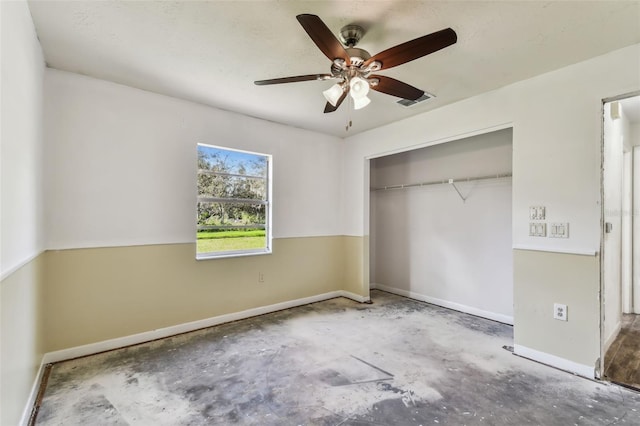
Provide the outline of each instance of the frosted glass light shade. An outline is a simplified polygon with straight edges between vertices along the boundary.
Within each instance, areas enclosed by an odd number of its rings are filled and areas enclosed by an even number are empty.
[[[354,105],[354,109],[358,110],[359,109],[363,108],[369,104],[370,103],[370,99],[365,95],[365,96],[353,99]]]
[[[350,80],[350,91],[351,95],[354,100],[366,97],[369,91],[369,83],[364,79],[359,77],[355,77]]]
[[[343,89],[341,85],[339,84],[335,84],[328,89],[322,92],[325,98],[331,105],[335,107],[336,106],[339,99],[342,95],[343,93]]]

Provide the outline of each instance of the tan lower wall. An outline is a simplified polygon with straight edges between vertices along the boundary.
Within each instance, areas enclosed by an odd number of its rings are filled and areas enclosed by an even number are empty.
[[[351,282],[358,279],[350,266],[354,256],[361,257],[362,238],[335,236],[323,237],[274,239],[273,254],[195,261],[195,244],[180,244],[51,251],[47,253],[47,269],[46,304],[44,308],[46,339],[45,351],[49,352],[125,336],[211,317],[343,289],[362,294],[353,284],[345,288],[345,279]],[[257,282],[260,271],[264,276],[264,283]]]
[[[521,250],[514,250],[514,343],[523,346],[588,366],[594,366],[600,355],[600,306],[598,298],[599,288],[599,258],[595,256],[555,253]],[[553,318],[553,303],[562,303],[568,305],[568,322],[560,321]]]
[[[50,251],[30,262],[2,281],[0,289],[1,335],[1,424],[16,424],[26,402],[43,353],[74,347],[221,315],[344,289],[362,296],[368,296],[368,239],[364,237],[332,236],[325,237],[275,239],[273,254],[213,260],[195,261],[195,244],[182,244]],[[585,365],[594,365],[599,355],[599,257],[520,250],[514,250],[514,343]],[[568,322],[552,319],[553,302],[568,304]],[[258,273],[264,274],[264,283],[258,283]]]
[[[44,255],[40,255],[17,270],[0,283],[0,425],[16,425],[19,421],[26,404],[43,355],[43,336],[41,324]]]
[[[364,297],[369,297],[369,241],[368,237],[349,236],[343,236],[344,246],[344,277],[342,289]]]

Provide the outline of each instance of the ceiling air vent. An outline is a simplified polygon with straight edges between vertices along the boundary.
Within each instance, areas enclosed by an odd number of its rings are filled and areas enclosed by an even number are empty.
[[[399,104],[405,107],[409,107],[425,101],[435,97],[434,95],[426,92],[421,97],[416,100],[402,99],[396,102]]]

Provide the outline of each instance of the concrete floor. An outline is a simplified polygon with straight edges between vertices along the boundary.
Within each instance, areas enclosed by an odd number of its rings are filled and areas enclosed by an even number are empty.
[[[610,347],[605,357],[605,378],[614,382],[633,387],[640,390],[640,315],[632,314],[624,314],[622,318],[622,324],[620,332]]]
[[[37,418],[37,425],[436,425],[581,425],[640,424],[640,394],[615,385],[586,380],[515,356],[502,347],[512,344],[512,327],[382,292],[372,291],[372,306],[343,299],[335,299],[76,360],[54,364]]]

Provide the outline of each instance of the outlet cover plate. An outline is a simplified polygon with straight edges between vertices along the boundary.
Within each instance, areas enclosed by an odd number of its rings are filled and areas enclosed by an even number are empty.
[[[567,321],[568,319],[568,315],[567,306],[566,304],[554,303],[554,319],[555,319],[563,321]]]

